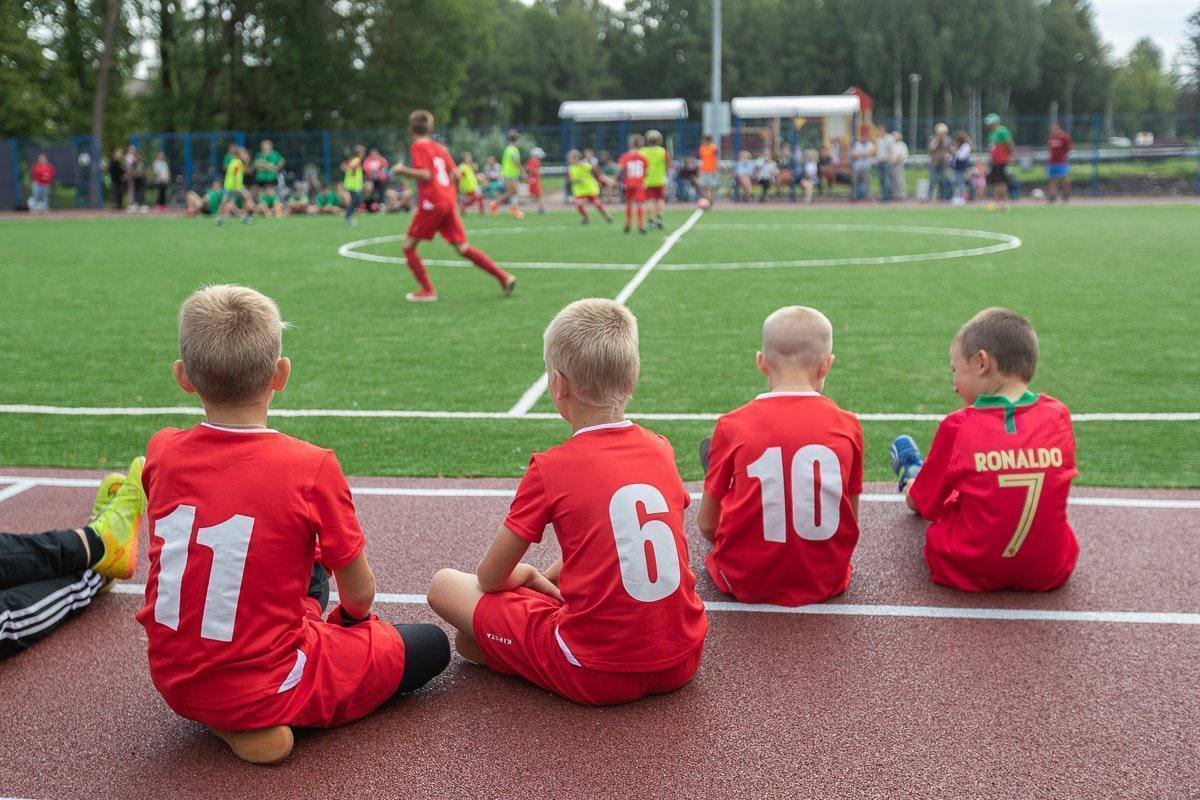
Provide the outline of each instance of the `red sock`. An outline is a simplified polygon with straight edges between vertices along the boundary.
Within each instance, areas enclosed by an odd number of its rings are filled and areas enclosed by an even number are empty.
[[[581,215],[585,220],[589,217],[585,206],[583,202],[577,202],[576,205],[577,209]]]
[[[633,210],[633,204],[627,201],[625,209],[625,227],[629,228],[632,222]],[[639,207],[639,218],[641,216]]]
[[[484,253],[476,248],[470,246],[461,254],[484,271],[501,281],[505,280],[509,276],[506,272],[498,267],[494,261]]]
[[[424,291],[433,292],[434,288],[429,278],[427,270],[415,247],[403,249],[410,270]]]
[[[638,225],[639,229],[644,228],[644,207],[640,205],[637,208],[637,217]]]

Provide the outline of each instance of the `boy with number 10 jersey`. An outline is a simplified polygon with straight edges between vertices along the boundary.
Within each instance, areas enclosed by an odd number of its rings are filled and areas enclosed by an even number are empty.
[[[863,435],[857,418],[820,393],[832,362],[832,328],[824,315],[812,308],[793,306],[776,310],[763,324],[763,348],[757,355],[758,368],[768,377],[769,391],[719,419],[710,444],[701,452],[707,473],[698,524],[702,534],[714,545],[706,564],[716,587],[741,601],[792,606],[821,602],[844,592],[852,574],[850,560],[859,539],[858,500],[862,491]]]

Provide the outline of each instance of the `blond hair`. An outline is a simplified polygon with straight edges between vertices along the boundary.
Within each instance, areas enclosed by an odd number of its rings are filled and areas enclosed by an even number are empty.
[[[179,342],[181,358],[188,378],[203,399],[218,403],[237,403],[255,399],[270,387],[282,346],[282,333],[286,326],[275,302],[254,289],[233,285],[216,285],[201,288],[187,298],[179,312]]]
[[[559,372],[568,378],[582,400],[602,407],[623,408],[635,389],[640,369],[637,322],[633,314],[624,306],[608,299],[582,299],[570,304],[557,314],[547,327],[544,336],[544,357],[548,373]]]
[[[768,316],[763,324],[762,352],[766,361],[776,366],[792,366],[807,369],[816,369],[832,352],[832,325],[823,313],[813,308],[802,306],[789,306],[778,309]]]
[[[961,353],[968,360],[982,350],[989,354],[1001,374],[1015,376],[1027,383],[1032,380],[1036,370],[1039,352],[1037,335],[1031,323],[1017,312],[1001,307],[990,307],[979,312],[960,328],[955,338]]]

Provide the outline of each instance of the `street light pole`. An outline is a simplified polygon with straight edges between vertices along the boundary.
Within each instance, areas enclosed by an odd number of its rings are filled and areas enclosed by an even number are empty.
[[[711,70],[711,99],[714,109],[718,107],[721,101],[722,31],[722,0],[712,0],[712,30],[711,45],[712,49],[711,56],[712,63]]]
[[[911,149],[915,150],[917,146],[916,138],[917,124],[917,119],[919,104],[919,84],[921,80],[921,75],[916,73],[909,74],[910,84],[910,109],[909,132],[909,144]]]

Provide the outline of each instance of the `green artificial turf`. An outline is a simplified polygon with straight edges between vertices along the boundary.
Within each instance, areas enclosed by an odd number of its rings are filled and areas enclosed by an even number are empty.
[[[724,412],[765,388],[752,363],[762,318],[777,306],[794,303],[818,306],[834,320],[837,361],[825,390],[845,408],[874,413],[944,413],[956,407],[947,364],[948,341],[962,322],[985,305],[1009,305],[1030,316],[1041,337],[1042,360],[1033,388],[1056,395],[1077,413],[1199,411],[1200,361],[1194,355],[1200,327],[1197,209],[1190,206],[1023,206],[1001,216],[978,209],[713,210],[685,235],[629,301],[640,322],[643,374],[629,411],[663,413]],[[514,298],[502,299],[494,282],[472,268],[430,267],[442,301],[415,307],[402,298],[414,286],[404,264],[382,264],[341,258],[336,249],[347,241],[403,233],[406,216],[367,217],[353,230],[336,218],[267,220],[218,228],[205,219],[121,218],[0,222],[4,261],[0,307],[4,344],[0,367],[0,404],[135,407],[193,405],[171,380],[177,307],[190,290],[209,282],[245,282],[275,297],[293,327],[284,337],[294,376],[277,407],[506,412],[541,373],[540,332],[559,307],[580,296],[615,296],[634,271],[513,268],[521,280]],[[277,418],[275,427],[335,448],[350,474],[518,476],[531,453],[564,437],[565,423],[553,420],[494,420]],[[1124,486],[1200,486],[1198,422],[1078,422],[1081,483]],[[97,467],[118,463],[135,454],[158,426],[188,424],[192,417],[0,415],[0,465]],[[467,217],[473,242],[502,262],[642,265],[662,242],[667,232],[625,236],[618,225],[580,225],[570,212],[524,219]],[[996,231],[1021,237],[1020,249],[961,259],[873,265],[674,271],[668,265],[885,257],[993,245],[961,234],[886,230],[895,226]],[[897,432],[909,431],[926,444],[936,424],[868,421],[868,479],[889,479],[885,444]],[[673,439],[685,477],[699,477],[694,452],[711,421],[655,421],[647,424]],[[398,241],[364,245],[364,253],[399,257]],[[456,258],[443,242],[422,246],[427,259]],[[668,229],[685,221],[690,207],[669,212]],[[544,397],[533,410],[552,411]]]

